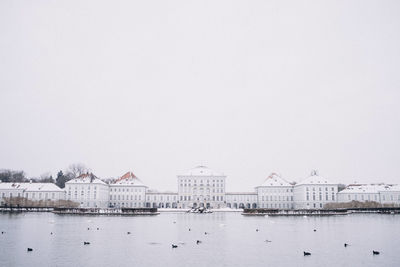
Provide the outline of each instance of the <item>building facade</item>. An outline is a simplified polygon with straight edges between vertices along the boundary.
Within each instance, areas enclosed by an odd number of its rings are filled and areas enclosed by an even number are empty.
[[[226,194],[226,207],[229,208],[236,209],[241,208],[239,209],[248,208],[256,208],[258,207],[257,200],[257,193],[255,192],[229,192],[227,193]]]
[[[46,202],[54,202],[65,199],[65,191],[61,189],[53,183],[31,183],[33,182],[25,183],[4,183],[0,182],[0,205],[4,205],[8,201],[13,199],[20,198],[21,201],[18,201],[24,206],[24,200],[34,201],[37,202],[42,202],[45,206]]]
[[[86,173],[81,175],[76,178],[72,179],[65,184],[65,188],[67,193],[67,200],[71,200],[80,204],[80,207],[93,208],[107,208],[109,205],[109,185],[105,183],[101,180],[97,178],[94,174],[90,173]]]
[[[276,173],[272,173],[270,176],[268,176],[262,185],[256,187],[257,201],[259,208],[282,209],[294,209],[294,195],[293,190],[294,186],[282,178]]]
[[[225,199],[225,185],[226,177],[224,174],[216,172],[204,166],[198,166],[177,176],[178,186],[178,195],[179,199],[178,204],[178,208],[206,207],[209,208],[218,208],[225,207],[226,200]]]
[[[176,192],[172,192],[168,191],[162,192],[152,190],[148,190],[146,193],[146,207],[161,208],[177,208],[178,206],[178,193]]]
[[[349,202],[354,201],[365,202],[370,201],[379,203],[383,205],[391,205],[400,206],[400,185],[375,184],[351,184],[337,194],[338,202]]]
[[[109,207],[122,208],[140,208],[145,207],[146,199],[146,194],[147,186],[144,185],[141,180],[136,177],[132,172],[127,172],[113,183],[109,185]]]
[[[313,171],[310,176],[294,186],[294,209],[322,209],[325,204],[329,203],[336,202],[336,196],[338,192],[338,184],[329,181],[323,177],[319,176],[316,171]]]
[[[11,203],[24,203],[9,200],[23,200],[36,201],[45,206],[47,201],[68,200],[78,203],[81,208],[141,208],[145,207],[164,208],[175,208],[188,209],[198,207],[217,208],[230,208],[234,209],[245,208],[290,209],[322,209],[327,203],[359,201],[363,202],[372,201],[385,205],[400,206],[400,186],[384,184],[351,184],[338,193],[338,184],[329,181],[313,171],[310,176],[296,184],[289,182],[276,173],[269,175],[261,185],[255,187],[254,192],[226,192],[226,175],[215,171],[204,166],[198,166],[177,176],[177,192],[149,190],[145,184],[131,172],[126,173],[111,183],[107,184],[91,173],[84,174],[67,182],[64,190],[51,183],[4,183],[0,182],[0,202],[1,206]]]

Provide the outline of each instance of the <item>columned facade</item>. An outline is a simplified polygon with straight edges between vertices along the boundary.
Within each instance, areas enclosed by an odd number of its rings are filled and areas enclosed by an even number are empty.
[[[186,209],[187,208],[203,207],[210,208],[220,208],[225,207],[226,200],[225,199],[225,185],[226,177],[224,174],[216,172],[204,166],[198,166],[190,170],[177,176],[178,184],[178,207]]]

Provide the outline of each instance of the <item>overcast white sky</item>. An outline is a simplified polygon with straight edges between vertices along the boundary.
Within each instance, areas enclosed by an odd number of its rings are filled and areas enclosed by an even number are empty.
[[[148,186],[161,190],[176,190],[176,174],[202,163],[227,175],[227,189],[237,191],[250,190],[264,180],[270,172],[277,172],[290,181],[301,181],[314,169],[330,180],[340,182],[400,182],[400,1],[364,0],[323,1],[209,0],[97,1],[3,1],[0,6],[0,168],[25,170],[29,177],[65,169],[70,163],[83,162],[102,178],[120,176],[131,169]]]

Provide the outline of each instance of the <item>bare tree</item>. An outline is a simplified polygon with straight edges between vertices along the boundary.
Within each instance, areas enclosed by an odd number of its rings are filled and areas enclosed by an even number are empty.
[[[27,180],[26,176],[24,171],[17,171],[5,169],[1,169],[3,170],[0,170],[0,180],[3,182],[26,182]]]
[[[79,163],[74,163],[76,164],[72,164],[67,168],[66,173],[66,174],[69,178],[70,179],[75,178],[85,173],[87,173],[91,170],[84,165],[85,164]]]

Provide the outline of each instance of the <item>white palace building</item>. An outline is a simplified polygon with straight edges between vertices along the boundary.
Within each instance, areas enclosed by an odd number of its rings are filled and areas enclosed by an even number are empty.
[[[138,178],[131,172],[127,172],[112,183],[106,183],[91,173],[84,174],[67,182],[64,189],[60,189],[55,184],[31,183],[0,183],[0,201],[3,206],[5,198],[16,197],[24,197],[30,200],[54,200],[65,199],[79,203],[80,207],[89,208],[140,208],[145,207],[189,209],[193,207],[222,208],[233,208],[302,209],[322,209],[326,203],[360,201],[374,201],[379,203],[400,206],[400,186],[380,184],[367,185],[361,184],[347,186],[344,190],[338,192],[338,183],[330,181],[313,171],[310,176],[296,183],[289,182],[275,173],[270,174],[261,185],[255,187],[254,192],[226,192],[226,175],[215,171],[205,166],[199,166],[177,175],[177,192],[168,191],[164,192],[151,190]]]

